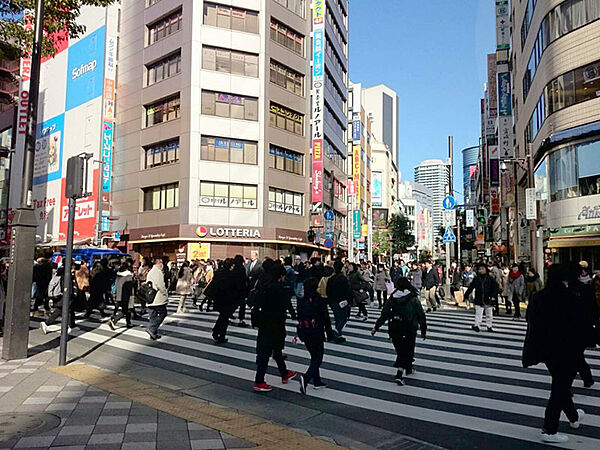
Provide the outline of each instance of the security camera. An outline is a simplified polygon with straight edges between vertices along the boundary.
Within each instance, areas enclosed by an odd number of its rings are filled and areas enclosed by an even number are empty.
[[[508,168],[505,162],[503,160],[500,166],[500,170],[503,172],[505,172]]]

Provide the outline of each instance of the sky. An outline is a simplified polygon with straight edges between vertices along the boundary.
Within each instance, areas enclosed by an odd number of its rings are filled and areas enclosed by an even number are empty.
[[[487,78],[486,55],[495,51],[494,0],[462,0],[458,1],[438,0],[350,0],[350,80],[362,83],[366,87],[382,83],[395,90],[399,97],[399,168],[402,174],[402,181],[413,180],[415,166],[425,159],[446,159],[448,151],[448,135],[454,135],[454,175],[456,188],[462,190],[462,149],[478,144],[480,132],[480,99],[483,95],[483,85]]]

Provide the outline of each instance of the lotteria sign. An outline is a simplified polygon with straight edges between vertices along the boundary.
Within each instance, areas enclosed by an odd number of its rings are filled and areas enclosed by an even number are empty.
[[[253,228],[215,227],[199,226],[196,230],[196,235],[201,238],[209,237],[220,238],[234,238],[253,239],[262,237],[259,229]]]

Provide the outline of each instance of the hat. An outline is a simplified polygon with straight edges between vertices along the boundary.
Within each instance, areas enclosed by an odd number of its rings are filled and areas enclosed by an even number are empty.
[[[301,260],[301,256],[300,255],[296,255],[295,258],[297,260]]]

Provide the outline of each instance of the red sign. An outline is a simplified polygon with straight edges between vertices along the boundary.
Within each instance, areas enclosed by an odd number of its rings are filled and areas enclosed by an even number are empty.
[[[75,228],[74,239],[82,239],[94,237],[96,232],[95,227],[97,223],[97,191],[99,171],[95,168],[93,178],[93,195],[83,198],[77,200],[75,211]],[[61,214],[59,232],[59,240],[66,240],[68,222],[68,200],[65,196],[66,186],[66,178],[62,178],[61,195]]]
[[[314,140],[313,143],[312,175],[312,202],[314,203],[323,201],[323,163],[322,144],[322,140]]]

